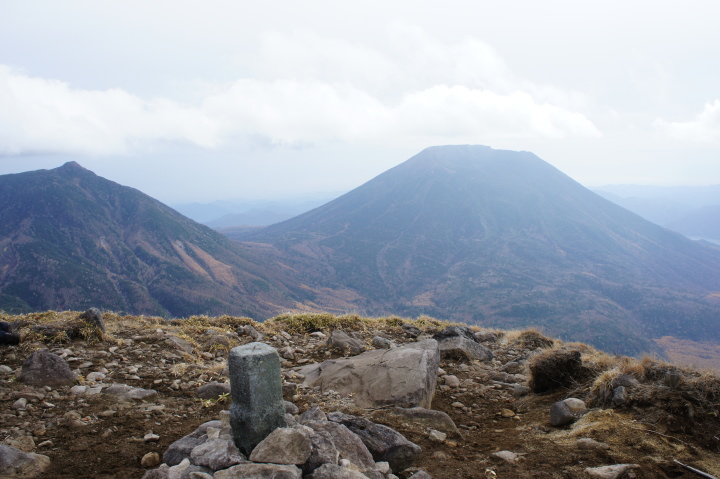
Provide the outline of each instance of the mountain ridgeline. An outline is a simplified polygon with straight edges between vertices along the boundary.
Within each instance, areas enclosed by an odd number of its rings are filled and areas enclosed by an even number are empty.
[[[488,326],[517,327],[538,326],[565,339],[581,340],[611,351],[630,353],[656,350],[651,338],[668,335],[698,340],[720,341],[720,306],[715,298],[720,290],[720,249],[692,241],[651,223],[593,193],[531,153],[496,150],[481,146],[447,146],[430,148],[328,204],[284,222],[263,229],[237,234],[236,240],[270,244],[289,255],[315,260],[313,283],[357,292],[356,309],[372,314],[428,315]]]
[[[481,146],[431,147],[354,190],[318,208],[276,225],[231,233],[236,242],[185,217],[144,194],[101,178],[71,161],[60,168],[0,176],[0,309],[9,312],[52,309],[83,309],[93,306],[136,314],[187,316],[195,314],[240,315],[262,320],[285,311],[359,312],[365,315],[430,316],[489,327],[516,328],[536,326],[563,339],[584,341],[608,351],[629,354],[659,351],[655,339],[667,336],[688,340],[720,342],[720,248],[689,239],[655,225],[593,193],[531,153],[496,150]]]
[[[185,217],[143,193],[99,177],[71,161],[60,168],[0,176],[0,310],[13,311],[56,309],[82,309],[93,306],[134,313],[162,315],[227,314],[267,317],[278,309],[277,302],[288,303],[295,295],[261,265],[243,253],[241,245]]]

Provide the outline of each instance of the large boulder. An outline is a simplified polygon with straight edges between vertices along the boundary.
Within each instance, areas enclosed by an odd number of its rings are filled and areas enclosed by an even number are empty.
[[[328,413],[328,420],[344,425],[361,439],[372,455],[376,462],[388,462],[393,472],[399,472],[411,466],[419,459],[422,449],[416,444],[408,440],[401,434],[387,426],[376,424],[364,418],[339,412]]]
[[[435,389],[436,375],[440,360],[440,356],[437,340],[424,340],[388,350],[382,349],[368,351],[352,358],[331,360],[318,364],[313,364],[300,368],[300,372],[305,377],[303,385],[310,387],[319,387],[324,391],[331,389],[347,396],[352,395],[355,403],[361,407],[373,407],[391,405],[402,407],[430,407]]]
[[[55,387],[68,385],[72,385],[76,378],[76,374],[72,372],[67,362],[62,358],[46,349],[41,349],[34,352],[24,361],[20,375],[17,380],[29,385],[39,387],[48,386]]]

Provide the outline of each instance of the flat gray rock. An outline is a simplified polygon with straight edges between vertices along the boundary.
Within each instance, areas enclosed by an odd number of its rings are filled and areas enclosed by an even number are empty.
[[[428,428],[436,429],[449,434],[459,433],[457,426],[447,413],[440,411],[418,407],[412,408],[404,408],[394,407],[396,408],[384,409],[372,412],[372,420],[380,420],[380,422],[394,422],[398,420],[403,420],[412,425],[419,425]],[[387,420],[392,418],[392,421]]]
[[[293,465],[261,464],[248,463],[236,465],[226,469],[215,472],[214,479],[301,479],[301,470]]]
[[[224,394],[230,394],[230,383],[221,383],[216,381],[212,381],[199,387],[196,394],[199,398],[207,400],[217,398]]]
[[[430,407],[435,389],[436,375],[440,360],[438,345],[435,340],[426,340],[391,349],[381,349],[368,351],[352,358],[332,360],[310,365],[300,368],[300,373],[305,376],[303,386],[320,387],[324,392],[331,389],[345,396],[353,395],[353,400],[359,407],[371,407],[391,405],[402,407]]]
[[[157,391],[150,389],[137,388],[125,384],[115,383],[103,391],[105,394],[115,396],[121,400],[142,400],[157,396]]]

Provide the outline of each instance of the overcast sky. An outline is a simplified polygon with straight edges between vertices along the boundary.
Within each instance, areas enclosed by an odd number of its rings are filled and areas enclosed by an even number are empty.
[[[107,0],[0,0],[0,174],[55,167],[70,159],[116,182],[138,188],[168,204],[218,199],[287,197],[305,193],[348,191],[432,144],[483,144],[498,148],[532,151],[588,187],[613,183],[696,185],[720,184],[720,4],[717,0],[653,1],[612,0],[398,1],[285,0],[262,2],[239,0]]]

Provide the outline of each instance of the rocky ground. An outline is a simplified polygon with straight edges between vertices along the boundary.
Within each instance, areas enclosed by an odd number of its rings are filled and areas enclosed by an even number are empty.
[[[533,332],[476,331],[478,342],[493,352],[489,361],[442,359],[431,408],[449,414],[459,431],[438,437],[426,425],[393,414],[387,407],[362,408],[336,392],[304,387],[296,368],[349,353],[328,347],[327,338],[335,328],[354,333],[368,350],[382,337],[399,345],[430,337],[449,325],[427,318],[412,321],[395,318],[368,319],[322,315],[284,316],[262,323],[229,317],[176,320],[103,314],[107,332],[100,334],[79,322],[77,312],[49,313],[0,318],[7,322],[20,321],[21,344],[0,347],[0,442],[51,459],[41,478],[141,478],[153,464],[147,453],[162,453],[174,442],[229,407],[229,397],[221,392],[207,400],[198,396],[198,389],[211,382],[228,382],[227,359],[230,348],[253,341],[253,329],[263,334],[261,340],[281,351],[285,399],[293,403],[301,413],[316,405],[326,412],[339,411],[362,416],[395,429],[423,448],[415,467],[426,471],[434,478],[593,478],[585,469],[616,464],[636,464],[625,477],[650,478],[702,477],[673,461],[677,461],[716,476],[720,475],[720,380],[712,374],[683,369],[655,360],[611,357],[582,344],[563,344]],[[24,360],[34,351],[45,348],[65,359],[77,376],[72,385],[34,387],[18,380]],[[582,367],[545,392],[538,394],[542,366],[553,369],[552,357],[576,351]],[[549,412],[552,405],[571,396],[587,403],[588,411],[574,423],[559,427],[551,425]],[[145,398],[129,399],[108,393],[116,383],[158,392]],[[617,397],[617,385],[626,384],[625,397]]]

